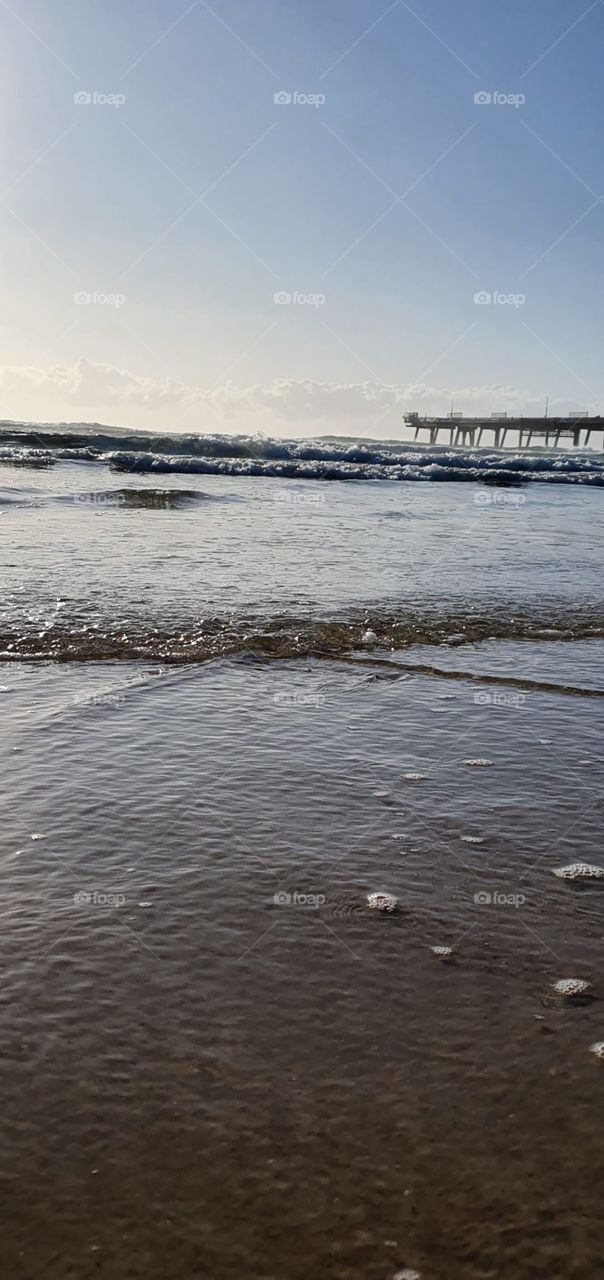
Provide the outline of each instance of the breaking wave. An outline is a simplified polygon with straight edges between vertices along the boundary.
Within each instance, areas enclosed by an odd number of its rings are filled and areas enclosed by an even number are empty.
[[[407,604],[402,612],[377,607],[369,610],[350,609],[325,616],[291,613],[233,613],[202,617],[191,615],[173,619],[160,615],[121,617],[118,622],[85,604],[60,602],[28,612],[7,601],[0,615],[0,660],[53,660],[58,661],[147,660],[186,665],[244,653],[261,660],[297,658],[340,658],[356,652],[386,656],[420,645],[462,646],[487,640],[518,640],[548,642],[604,638],[604,612],[599,605],[554,603],[522,607],[503,600],[477,610],[475,604],[453,607],[442,601]]]
[[[587,451],[465,449],[339,438],[306,440],[280,440],[258,435],[162,435],[96,427],[38,427],[0,423],[0,462],[17,466],[48,467],[61,460],[95,462],[120,472],[139,474],[182,473],[200,475],[218,474],[332,481],[366,481],[370,480],[478,482],[514,486],[536,481],[604,487],[604,454]]]

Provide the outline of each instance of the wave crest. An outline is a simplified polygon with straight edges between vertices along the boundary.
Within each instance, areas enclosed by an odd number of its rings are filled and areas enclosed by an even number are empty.
[[[56,460],[96,461],[123,472],[251,475],[314,480],[467,481],[514,485],[533,481],[604,486],[604,455],[593,452],[502,450],[419,446],[406,443],[337,439],[279,440],[259,435],[164,435],[96,427],[48,427],[33,429],[31,425],[4,424],[0,429],[0,460],[18,465],[50,465]]]

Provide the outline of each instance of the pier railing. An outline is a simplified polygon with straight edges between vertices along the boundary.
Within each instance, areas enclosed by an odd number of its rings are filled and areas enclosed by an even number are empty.
[[[517,439],[516,448],[529,448],[535,443],[541,443],[548,447],[559,447],[561,441],[571,441],[573,448],[588,447],[593,435],[604,447],[604,417],[599,416],[591,418],[587,415],[576,415],[565,417],[511,417],[500,415],[477,417],[465,417],[460,414],[452,414],[447,417],[422,417],[417,413],[407,413],[403,419],[406,426],[414,430],[414,440],[419,440],[426,432],[428,444],[436,444],[442,441],[452,446],[481,447],[485,433],[492,438],[484,443],[502,449],[510,436]]]

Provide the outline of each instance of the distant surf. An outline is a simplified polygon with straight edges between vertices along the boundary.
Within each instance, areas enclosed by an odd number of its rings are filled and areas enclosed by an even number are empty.
[[[46,424],[42,426],[3,422],[0,426],[0,462],[16,466],[46,467],[61,461],[89,461],[126,473],[262,476],[302,480],[348,481],[455,481],[518,486],[532,481],[604,487],[604,454],[587,451],[478,449],[420,446],[407,442],[337,439],[285,440],[259,435],[198,434],[176,435],[130,431],[93,425]]]

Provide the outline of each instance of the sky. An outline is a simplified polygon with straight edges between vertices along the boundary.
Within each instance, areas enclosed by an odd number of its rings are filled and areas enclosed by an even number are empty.
[[[603,0],[410,0],[51,0],[0,0],[0,79],[5,126],[0,151],[3,300],[0,415],[17,420],[91,422],[170,432],[223,431],[298,436],[326,433],[398,438],[403,413],[542,413],[548,395],[550,413],[598,409],[604,401],[602,260],[604,239]]]

